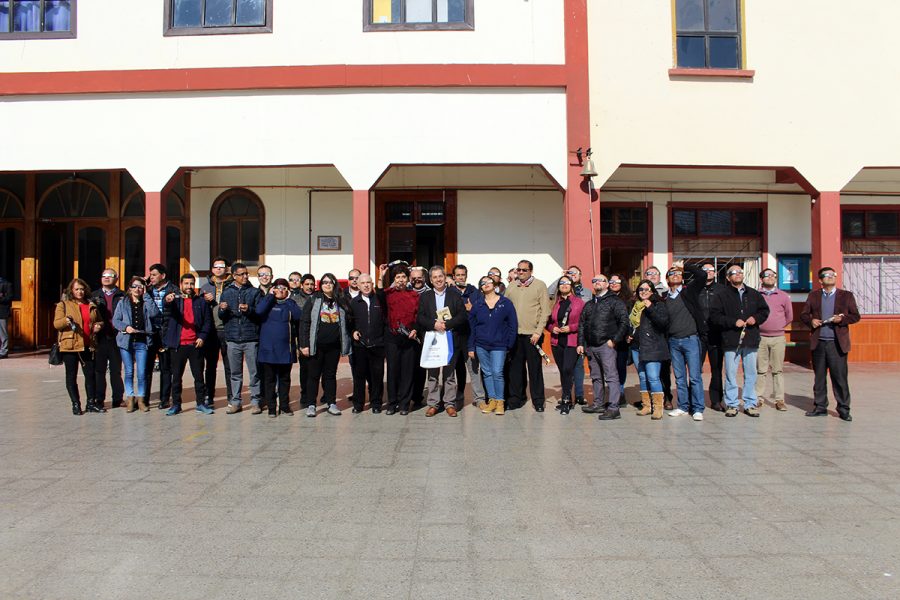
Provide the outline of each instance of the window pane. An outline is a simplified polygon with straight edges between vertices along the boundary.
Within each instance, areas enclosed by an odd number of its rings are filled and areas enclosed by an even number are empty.
[[[78,277],[85,280],[92,289],[98,289],[100,285],[100,275],[105,266],[104,264],[106,251],[105,244],[105,230],[95,227],[80,229],[78,233]]]
[[[0,272],[12,286],[12,300],[19,300],[21,295],[21,271],[22,249],[21,237],[18,229],[8,228],[6,229],[0,229]]]
[[[438,0],[437,9],[438,11],[437,22],[465,22],[465,0]]]
[[[609,234],[614,233],[614,213],[612,208],[605,207],[607,208],[601,208],[600,213],[600,223],[601,233]]]
[[[218,244],[218,254],[225,256],[231,263],[239,258],[237,249],[238,247],[238,230],[236,221],[219,221]]]
[[[199,27],[202,25],[201,18],[201,4],[202,0],[173,0],[174,6],[173,27]]]
[[[48,0],[45,2],[44,31],[70,31],[70,20],[71,2],[68,0]]]
[[[39,32],[41,28],[40,0],[14,0],[14,31],[19,32]]]
[[[673,226],[675,235],[696,235],[696,212],[693,210],[673,210]]]
[[[145,235],[143,227],[133,227],[125,230],[124,257],[124,271],[120,280],[123,284],[127,284],[130,277],[136,275],[141,275],[144,273],[145,251]]]
[[[143,195],[137,195],[131,200],[127,204],[123,213],[123,217],[143,217],[145,213]]]
[[[732,215],[731,211],[725,210],[700,210],[700,235],[732,235]]]
[[[178,197],[174,193],[167,196],[166,212],[166,216],[170,218],[179,218],[183,216],[183,212],[181,203]]]
[[[444,218],[444,206],[443,202],[439,201],[437,202],[423,202],[419,204],[419,212],[420,210],[419,220],[425,222],[443,222]]]
[[[234,24],[233,5],[232,0],[206,0],[205,26],[229,26]]]
[[[751,211],[735,211],[734,215],[735,229],[735,235],[760,235],[760,213],[756,210]]]
[[[12,195],[0,192],[0,218],[24,218],[24,216],[21,205],[19,203]]]
[[[710,37],[709,42],[710,68],[730,68],[734,69],[740,67],[740,61],[738,55],[738,41],[737,37]]]
[[[864,235],[864,227],[865,215],[861,212],[844,212],[842,216],[842,236],[852,238],[862,238]]]
[[[373,7],[372,16],[372,22],[376,24],[399,23],[401,14],[401,0],[372,0]]]
[[[0,0],[0,33],[4,33],[9,32],[9,0]]]
[[[705,47],[705,38],[698,36],[683,36],[679,35],[677,38],[677,58],[679,67],[692,68],[702,68],[706,66]]]
[[[726,31],[737,32],[737,0],[709,0],[709,31]]]
[[[250,26],[251,25],[258,26],[265,25],[266,20],[265,9],[265,0],[238,0],[236,23],[238,25]]]
[[[432,11],[432,4],[431,0],[406,0],[406,23],[429,23],[433,22]]]
[[[867,237],[897,237],[900,233],[900,227],[898,227],[898,213],[886,212],[868,212],[867,231]]]
[[[241,254],[240,258],[248,265],[258,265],[260,253],[260,224],[258,220],[241,220]]]
[[[677,31],[704,31],[704,13],[703,0],[677,0],[676,17]]]
[[[410,222],[414,220],[413,213],[414,206],[412,202],[391,202],[386,204],[386,220],[390,222]]]

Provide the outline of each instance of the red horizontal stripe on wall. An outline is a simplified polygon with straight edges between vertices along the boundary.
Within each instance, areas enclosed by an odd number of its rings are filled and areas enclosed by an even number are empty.
[[[519,87],[564,88],[567,82],[565,65],[529,65],[471,64],[433,65],[337,65],[134,70],[56,72],[0,73],[0,96],[25,95],[125,93],[326,88],[441,87]]]

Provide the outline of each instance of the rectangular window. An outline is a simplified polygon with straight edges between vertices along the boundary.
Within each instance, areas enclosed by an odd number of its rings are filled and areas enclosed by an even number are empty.
[[[842,234],[843,238],[862,239],[886,239],[890,240],[900,238],[900,211],[894,210],[858,210],[854,209],[842,212]]]
[[[762,215],[760,209],[715,209],[697,208],[685,209],[680,208],[672,210],[672,229],[674,237],[710,237],[727,238],[734,237],[739,238],[758,237],[762,235]]]
[[[678,67],[685,68],[714,69],[742,69],[742,40],[740,0],[675,0],[676,62]]]
[[[638,208],[616,207],[605,207],[601,209],[601,235],[645,235],[647,232],[647,211],[644,207]]]
[[[436,30],[474,30],[474,0],[363,0],[364,31],[413,31]]]
[[[48,39],[75,38],[75,32],[76,0],[0,0],[0,39]]]
[[[245,33],[270,33],[272,29],[273,0],[164,0],[164,36],[189,35],[205,35]]]

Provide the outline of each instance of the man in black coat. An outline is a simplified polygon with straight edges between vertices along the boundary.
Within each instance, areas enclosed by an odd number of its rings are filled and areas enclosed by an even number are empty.
[[[420,331],[450,332],[452,336],[453,352],[448,364],[444,367],[426,369],[426,384],[428,392],[426,418],[436,415],[443,396],[447,416],[457,416],[456,400],[457,386],[455,370],[458,357],[467,351],[462,346],[457,331],[468,323],[468,317],[461,295],[448,290],[446,276],[443,267],[435,266],[429,270],[432,288],[420,295],[417,322]]]
[[[125,293],[118,287],[118,276],[116,270],[107,267],[101,273],[101,287],[92,293],[92,302],[96,307],[103,320],[103,327],[96,337],[95,366],[95,388],[97,405],[102,408],[105,402],[106,392],[106,375],[108,369],[112,394],[112,408],[122,407],[124,395],[124,384],[122,376],[122,359],[116,340],[117,332],[112,324],[112,317],[119,302],[125,297]]]
[[[701,268],[706,275],[706,285],[699,294],[699,305],[707,323],[708,329],[706,338],[701,340],[701,352],[700,361],[702,365],[708,356],[711,373],[709,388],[710,408],[716,411],[724,412],[723,400],[724,396],[723,377],[724,354],[721,344],[721,329],[710,320],[711,308],[716,296],[725,289],[724,285],[716,281],[717,275],[715,266],[711,263],[704,263]]]
[[[743,391],[744,413],[752,417],[759,417],[755,387],[757,374],[756,363],[757,353],[760,342],[759,326],[769,317],[769,307],[762,295],[756,290],[744,285],[744,271],[740,265],[730,265],[727,270],[727,278],[729,284],[717,297],[711,308],[711,321],[721,329],[725,368],[725,389],[726,417],[735,417],[739,409],[737,370],[739,362],[743,367]]]
[[[385,337],[387,330],[387,305],[383,291],[374,289],[374,283],[369,273],[360,273],[358,279],[359,293],[349,301],[354,361],[351,365],[353,379],[352,412],[356,414],[364,410],[366,390],[368,384],[370,405],[373,415],[382,412],[384,366],[386,354],[385,345]],[[394,410],[390,407],[387,414],[394,414]]]

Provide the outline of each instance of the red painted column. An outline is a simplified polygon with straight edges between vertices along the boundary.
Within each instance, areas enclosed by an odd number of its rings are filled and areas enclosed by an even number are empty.
[[[818,197],[814,197],[814,203],[812,207],[812,254],[811,265],[813,284],[817,281],[816,272],[824,266],[833,267],[837,274],[838,286],[842,285],[842,266],[843,258],[841,246],[841,235],[840,192],[820,192]]]
[[[165,264],[165,232],[166,228],[165,217],[165,209],[162,192],[145,192],[145,273],[150,265],[157,263]]]
[[[573,152],[579,147],[586,149],[591,146],[590,134],[587,12],[587,0],[565,0],[565,37],[566,73],[567,151]],[[599,266],[599,233],[592,237],[590,217],[590,191],[585,180],[579,175],[582,169],[573,155],[569,153],[566,186],[564,198],[564,245],[566,266],[576,264],[586,273],[595,274]],[[593,205],[594,213],[599,212],[599,201]],[[593,214],[594,221],[599,221],[599,214]]]
[[[370,194],[368,190],[354,190],[352,194],[353,234],[353,267],[365,272],[370,272],[370,246],[371,242],[370,203]]]

